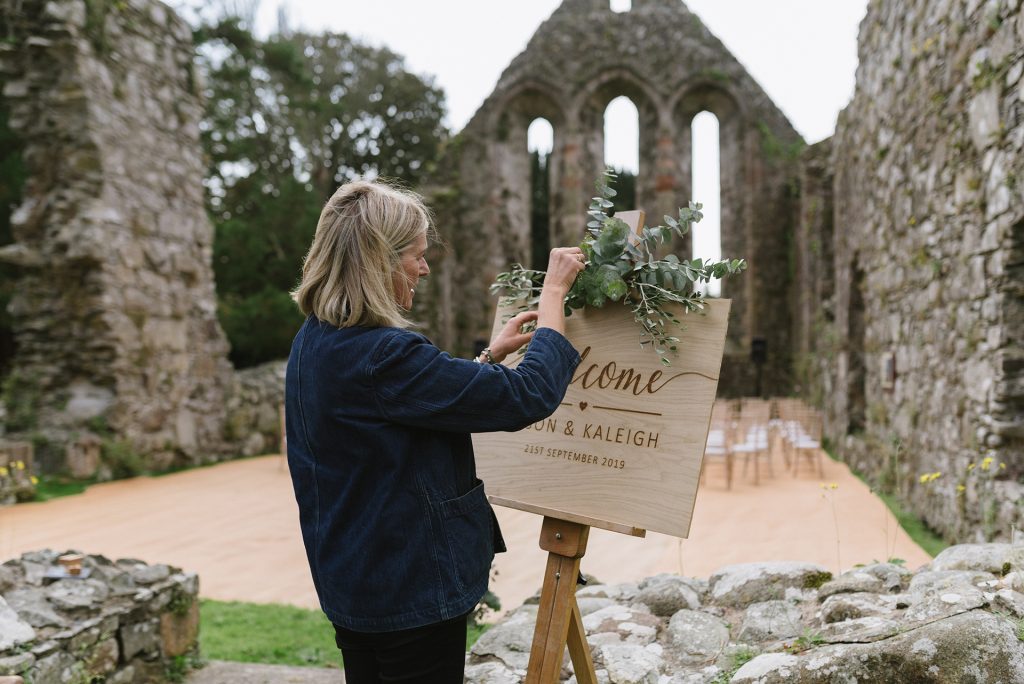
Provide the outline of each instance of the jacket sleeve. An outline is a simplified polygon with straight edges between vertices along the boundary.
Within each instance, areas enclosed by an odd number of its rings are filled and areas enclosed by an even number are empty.
[[[371,358],[369,370],[374,398],[380,411],[388,420],[410,426],[455,432],[483,432],[521,429],[552,414],[563,398],[580,356],[565,337],[552,329],[542,328],[537,330],[522,361],[514,369],[455,358],[440,350],[420,334],[397,329],[380,343]]]

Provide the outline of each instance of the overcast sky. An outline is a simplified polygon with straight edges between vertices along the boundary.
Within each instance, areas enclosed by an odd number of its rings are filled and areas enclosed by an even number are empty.
[[[447,95],[450,127],[456,131],[462,128],[495,85],[503,69],[521,52],[536,29],[558,6],[561,0],[516,0],[510,3],[487,0],[289,0],[286,4],[291,28],[343,31],[373,45],[384,45],[405,56],[410,70],[434,76]],[[815,142],[833,133],[836,116],[852,95],[857,58],[856,41],[858,26],[866,8],[866,0],[690,0],[686,4],[732,52],[773,99],[808,142]],[[262,0],[256,19],[260,33],[272,31],[277,22],[277,2]],[[613,7],[627,0],[609,0]]]
[[[259,2],[255,21],[258,34],[273,33],[278,23],[278,9],[283,3],[290,29],[343,31],[363,42],[392,49],[405,57],[408,69],[432,77],[447,95],[447,123],[454,133],[462,128],[494,87],[502,71],[525,46],[540,24],[557,8],[561,0],[517,0],[510,2],[487,0],[288,0],[223,0],[240,4]],[[748,70],[809,144],[833,134],[836,116],[852,97],[857,60],[856,34],[868,0],[688,0],[687,5]],[[716,257],[718,226],[717,122],[710,116],[695,123],[693,197],[705,203],[704,230],[695,233],[695,251],[699,256]],[[606,115],[606,163],[635,170],[638,156],[635,109],[627,102],[613,101]],[[550,133],[536,126],[531,129],[530,147],[550,148]],[[615,10],[628,9],[629,0],[609,0]],[[190,4],[196,0],[170,0],[172,5]],[[700,235],[707,235],[708,246],[702,245]]]

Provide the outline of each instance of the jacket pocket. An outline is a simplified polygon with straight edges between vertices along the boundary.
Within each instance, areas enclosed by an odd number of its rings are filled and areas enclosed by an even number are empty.
[[[460,591],[486,587],[491,564],[494,554],[494,533],[492,519],[493,513],[485,495],[483,482],[479,483],[463,496],[440,503],[439,510],[443,522],[455,583]]]

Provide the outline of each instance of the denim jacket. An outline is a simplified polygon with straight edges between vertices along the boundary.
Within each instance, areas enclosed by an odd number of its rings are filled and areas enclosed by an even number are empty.
[[[524,359],[515,369],[452,358],[419,334],[396,328],[334,327],[309,316],[293,341],[286,374],[286,423],[289,466],[299,510],[301,530],[314,583],[324,612],[336,626],[371,633],[425,626],[470,612],[485,593],[494,553],[506,550],[496,519],[476,473],[470,432],[518,430],[551,414],[563,398],[580,355],[562,335],[544,327],[535,333]]]

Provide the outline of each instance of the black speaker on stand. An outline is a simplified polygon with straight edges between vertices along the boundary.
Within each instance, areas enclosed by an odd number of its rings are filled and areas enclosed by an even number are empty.
[[[762,372],[763,366],[767,359],[767,342],[765,338],[761,337],[753,337],[751,341],[750,358],[756,369],[756,382],[754,396],[758,397],[762,397]]]

